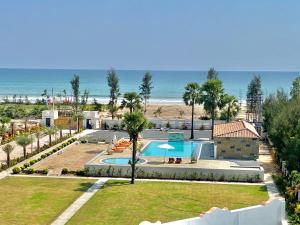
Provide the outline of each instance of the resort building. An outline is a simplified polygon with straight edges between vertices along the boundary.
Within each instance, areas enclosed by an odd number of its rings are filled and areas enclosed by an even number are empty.
[[[214,139],[216,147],[216,154],[218,159],[257,159],[259,152],[259,140],[260,136],[257,132],[254,126],[249,123],[245,121],[235,121],[230,123],[222,124],[218,124],[214,126]]]

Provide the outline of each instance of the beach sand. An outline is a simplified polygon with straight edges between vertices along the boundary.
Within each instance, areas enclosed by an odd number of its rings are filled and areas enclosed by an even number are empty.
[[[191,106],[187,106],[182,103],[181,105],[180,103],[174,104],[157,104],[152,103],[154,104],[149,104],[147,107],[146,117],[149,119],[156,119],[154,118],[161,119],[191,119],[191,112],[192,108]],[[204,110],[202,105],[196,105],[195,108],[195,119],[198,119],[203,116],[207,116]],[[245,119],[246,117],[246,106],[242,105],[240,112],[236,119]],[[106,111],[107,112],[102,112],[101,114],[103,118],[111,118],[111,115]],[[157,117],[153,114],[160,106],[161,108],[162,113],[158,116]],[[128,111],[127,109],[123,109],[125,110],[120,110],[119,109],[118,114],[122,114]],[[181,110],[185,113],[181,116],[179,112],[180,112]]]

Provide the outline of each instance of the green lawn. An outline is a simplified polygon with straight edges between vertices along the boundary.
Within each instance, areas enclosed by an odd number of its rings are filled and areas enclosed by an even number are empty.
[[[264,186],[229,185],[213,184],[209,184],[162,182],[141,182],[131,185],[124,181],[109,181],[104,187],[95,194],[89,202],[80,209],[68,223],[68,225],[80,224],[91,225],[91,224],[104,225],[136,225],[145,220],[153,222],[159,220],[163,222],[171,221],[177,219],[182,219],[196,216],[214,206],[222,208],[226,207],[230,209],[234,209],[259,204],[268,199],[268,195]]]
[[[0,224],[3,225],[13,225],[11,224],[24,225],[49,224],[89,187],[93,184],[94,180],[78,179],[64,179],[42,178],[8,177],[0,180]]]

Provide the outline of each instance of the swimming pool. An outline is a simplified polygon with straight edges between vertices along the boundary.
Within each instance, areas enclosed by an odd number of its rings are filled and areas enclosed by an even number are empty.
[[[119,158],[108,158],[101,161],[102,163],[111,164],[127,165],[131,159],[132,158],[126,157],[121,157]],[[138,159],[140,160],[136,163],[138,164],[142,164],[146,162],[144,159]]]
[[[172,157],[189,158],[191,157],[193,152],[200,146],[200,142],[198,141],[177,141],[173,142],[163,141],[151,141],[144,149],[141,154],[143,156],[165,157]],[[169,149],[165,148],[161,148],[162,146],[163,145],[168,145],[173,147]]]

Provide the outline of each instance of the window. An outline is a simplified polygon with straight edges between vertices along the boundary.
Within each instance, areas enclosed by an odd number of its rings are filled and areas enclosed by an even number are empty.
[[[231,149],[234,149],[236,147],[234,146],[230,146]]]
[[[241,150],[241,148],[236,148],[236,151],[240,152]]]

